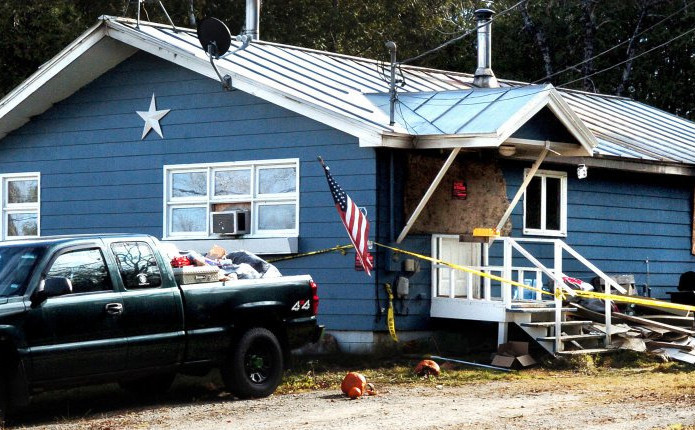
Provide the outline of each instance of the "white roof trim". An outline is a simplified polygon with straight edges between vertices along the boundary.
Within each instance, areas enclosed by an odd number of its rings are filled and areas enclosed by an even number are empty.
[[[31,117],[38,115],[46,111],[55,103],[68,97],[84,86],[127,58],[138,50],[104,38],[106,34],[104,23],[98,23],[89,29],[54,57],[43,65],[33,74],[4,97],[0,102],[0,139],[29,121]]]

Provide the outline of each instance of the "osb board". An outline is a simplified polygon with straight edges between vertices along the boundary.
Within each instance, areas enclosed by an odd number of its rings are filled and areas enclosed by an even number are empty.
[[[500,220],[509,204],[506,194],[506,185],[501,168],[495,159],[486,159],[475,156],[459,155],[433,194],[412,228],[411,233],[471,234],[475,227],[487,227],[494,228]],[[407,220],[417,206],[444,163],[447,155],[411,153],[407,159],[408,171],[405,189],[404,207]],[[453,199],[452,194],[453,182],[462,180],[466,181],[468,195],[466,200]],[[512,222],[508,220],[503,229],[502,235],[509,234]]]

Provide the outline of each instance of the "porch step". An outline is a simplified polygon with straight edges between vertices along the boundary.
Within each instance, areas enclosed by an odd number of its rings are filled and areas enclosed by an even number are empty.
[[[530,327],[555,327],[555,321],[549,321],[547,322],[524,322],[520,323],[521,326]],[[588,320],[584,321],[575,320],[571,321],[562,321],[561,324],[562,327],[573,326],[583,326],[591,324],[593,322]]]
[[[540,308],[512,308],[507,310],[507,312],[514,313],[546,313],[555,312],[555,307],[544,307]],[[576,308],[566,307],[561,308],[561,312],[576,312],[577,310]]]
[[[602,339],[606,336],[602,334],[580,334],[578,335],[564,335],[560,336],[560,340],[563,341],[581,340],[590,339]],[[555,341],[555,336],[548,336],[544,337],[537,337],[536,340],[539,341]]]
[[[576,350],[560,351],[556,352],[557,355],[561,355],[570,356],[577,355],[594,354],[611,353],[619,350],[617,348],[613,348],[609,349],[605,348],[593,348],[591,349],[582,349]]]

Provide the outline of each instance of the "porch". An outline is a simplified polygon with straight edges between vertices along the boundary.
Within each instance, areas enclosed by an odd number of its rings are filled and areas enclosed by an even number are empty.
[[[590,321],[567,320],[566,313],[577,310],[570,305],[564,305],[561,296],[555,294],[556,288],[568,297],[574,296],[573,290],[567,285],[568,275],[576,277],[597,277],[602,280],[606,293],[627,293],[627,291],[562,240],[553,239],[497,237],[488,242],[469,244],[474,250],[479,247],[481,266],[471,266],[465,271],[440,263],[433,264],[430,316],[437,318],[461,319],[498,322],[498,344],[506,342],[510,322],[517,324],[548,351],[555,354],[576,350],[580,352],[591,352],[611,343],[611,301],[604,302],[605,334],[585,333],[583,329]]]

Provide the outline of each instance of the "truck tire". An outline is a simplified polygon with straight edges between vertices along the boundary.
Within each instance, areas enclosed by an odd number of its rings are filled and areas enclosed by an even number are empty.
[[[273,393],[281,381],[283,370],[283,355],[281,346],[277,338],[271,331],[264,328],[252,328],[244,333],[236,344],[232,346],[230,356],[221,369],[221,373],[226,389],[240,399],[257,398],[266,397]]]

